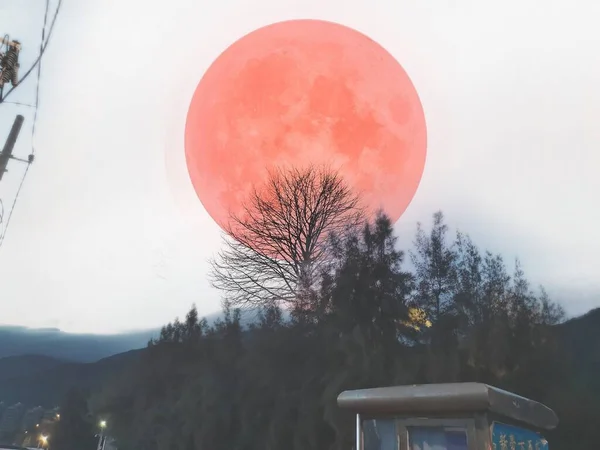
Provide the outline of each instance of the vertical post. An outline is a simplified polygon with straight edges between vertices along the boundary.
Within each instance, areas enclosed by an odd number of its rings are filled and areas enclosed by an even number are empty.
[[[97,450],[102,450],[103,436],[103,430],[101,430],[101,434],[100,432],[97,448]]]
[[[99,425],[101,429],[101,432],[99,436],[99,442],[98,440],[97,450],[102,450],[104,449],[105,435],[106,421],[102,420]]]
[[[1,153],[0,154],[0,182],[4,174],[7,170],[8,161],[11,158],[13,149],[21,129],[24,119],[23,115],[17,115],[14,121],[11,129]]]
[[[361,417],[359,413],[357,413],[356,416],[356,450],[363,450],[362,428]]]

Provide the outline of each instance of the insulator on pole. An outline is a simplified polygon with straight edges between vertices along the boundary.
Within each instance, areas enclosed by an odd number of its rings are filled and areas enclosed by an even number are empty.
[[[17,86],[19,81],[18,74],[20,66],[19,61],[19,54],[21,49],[21,45],[19,41],[10,41],[8,37],[2,39],[2,45],[6,45],[8,47],[4,53],[0,53],[0,89],[2,89],[5,83],[10,83],[14,86]]]

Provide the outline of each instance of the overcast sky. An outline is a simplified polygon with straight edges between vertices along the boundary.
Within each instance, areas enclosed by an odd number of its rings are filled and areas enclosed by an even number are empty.
[[[519,256],[532,283],[541,284],[574,315],[600,305],[600,207],[600,155],[600,85],[600,27],[600,3],[590,0],[421,1],[413,0],[225,0],[211,3],[198,0],[64,0],[51,45],[43,61],[39,118],[34,142],[37,156],[20,195],[5,242],[0,250],[0,323],[59,328],[69,331],[110,332],[159,326],[185,313],[194,302],[203,314],[219,309],[219,295],[207,284],[207,258],[219,248],[220,232],[195,195],[185,168],[183,144],[185,117],[195,87],[210,63],[229,45],[253,29],[285,19],[311,18],[335,21],[363,32],[390,51],[410,75],[424,106],[428,129],[428,156],[424,175],[414,201],[397,225],[404,247],[409,246],[417,221],[428,221],[434,210],[443,209],[451,226],[469,232],[479,245],[503,254],[509,261]],[[1,0],[0,31],[23,42],[22,67],[27,69],[38,51],[44,11],[44,0]],[[25,158],[31,150],[32,109],[4,103],[0,107],[0,140],[3,144],[15,114],[24,114],[26,121],[14,153]],[[0,184],[5,210],[10,208],[24,167],[11,161],[10,170]],[[35,82],[32,76],[8,100],[33,103]]]

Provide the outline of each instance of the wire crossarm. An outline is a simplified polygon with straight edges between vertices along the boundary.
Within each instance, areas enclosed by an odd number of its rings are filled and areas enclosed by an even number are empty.
[[[0,180],[1,180],[11,160],[26,164],[26,166],[13,201],[8,213],[8,219],[4,220],[5,213],[2,199],[0,199],[0,248],[4,241],[9,224],[23,185],[35,157],[34,141],[39,102],[39,96],[41,65],[42,58],[49,44],[57,18],[61,9],[62,0],[58,0],[53,16],[50,21],[49,9],[51,0],[45,0],[45,9],[39,53],[30,67],[19,75],[19,55],[22,49],[22,44],[16,40],[11,40],[8,34],[0,35],[0,103],[10,103],[34,108],[34,115],[31,130],[31,152],[27,159],[12,156],[12,151],[23,122],[23,117],[19,115],[15,120],[5,146],[0,153]],[[12,102],[4,102],[12,94],[18,85],[22,84],[37,68],[37,80],[35,86],[35,102],[32,106],[18,101]],[[4,88],[8,84],[12,86],[4,93]]]

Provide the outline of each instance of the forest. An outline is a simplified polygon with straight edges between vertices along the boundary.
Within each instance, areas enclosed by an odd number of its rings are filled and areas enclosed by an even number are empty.
[[[570,326],[562,307],[551,300],[543,289],[531,287],[518,260],[507,262],[503,256],[478,247],[465,232],[452,231],[441,212],[434,213],[429,224],[418,224],[413,242],[399,242],[392,223],[383,210],[372,214],[334,171],[313,168],[272,172],[266,185],[253,191],[241,216],[233,216],[224,235],[222,251],[212,259],[211,282],[223,295],[224,318],[210,327],[193,306],[185,318],[165,324],[158,339],[150,341],[139,362],[94,392],[71,392],[61,406],[62,418],[52,444],[61,450],[80,449],[93,435],[96,420],[106,420],[120,450],[262,449],[329,450],[354,448],[354,420],[336,407],[336,397],[342,390],[403,384],[472,381],[484,382],[545,403],[557,412],[561,425],[547,436],[551,449],[598,449],[600,408],[592,400],[600,395],[598,342],[572,337],[584,328]],[[243,327],[240,316],[251,311],[256,315],[252,324]]]

